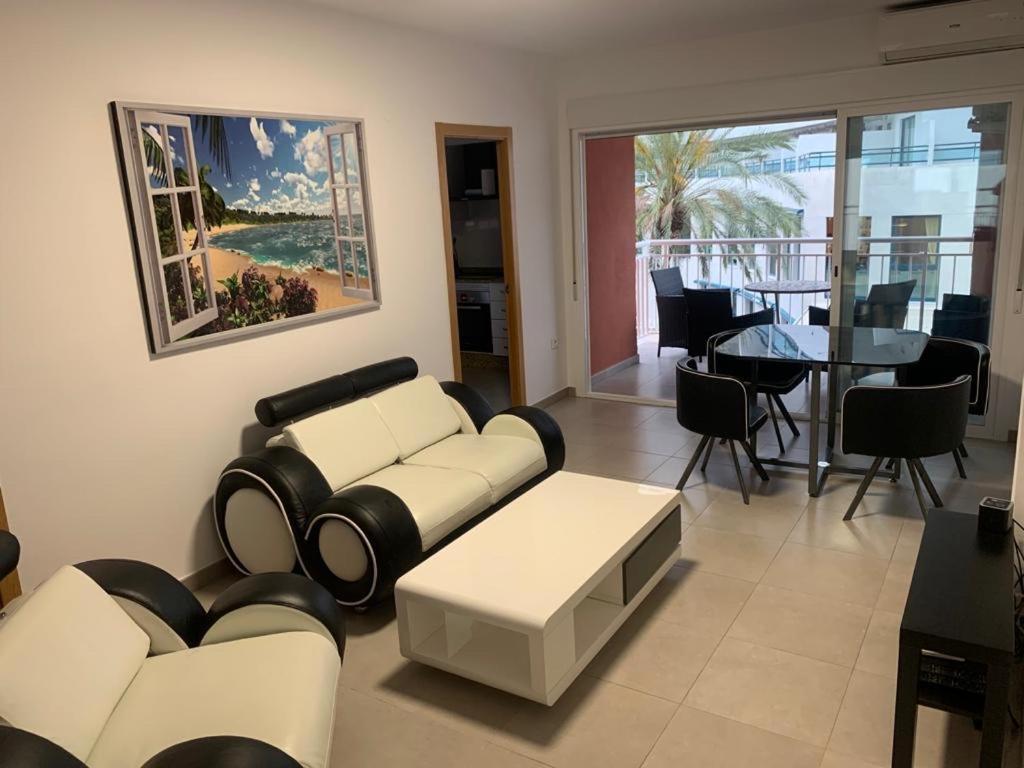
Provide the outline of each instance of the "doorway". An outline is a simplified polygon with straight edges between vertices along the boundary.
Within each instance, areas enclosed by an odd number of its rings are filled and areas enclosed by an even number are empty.
[[[444,239],[445,267],[448,280],[454,378],[478,390],[496,411],[525,403],[525,394],[520,307],[516,263],[512,171],[512,135],[511,128],[437,123],[436,130]]]

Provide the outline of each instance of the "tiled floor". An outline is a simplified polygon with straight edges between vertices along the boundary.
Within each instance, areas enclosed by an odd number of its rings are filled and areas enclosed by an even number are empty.
[[[348,768],[402,766],[550,766],[557,768],[883,768],[889,764],[899,622],[923,526],[909,486],[875,482],[855,520],[844,524],[842,514],[855,489],[854,480],[832,479],[820,499],[807,498],[804,474],[772,471],[770,483],[761,483],[750,469],[751,506],[742,505],[728,452],[716,447],[706,475],[695,472],[683,493],[683,557],[557,704],[549,708],[402,659],[392,612],[385,607],[350,618],[348,650],[342,672],[332,766]],[[698,439],[677,426],[672,409],[568,398],[549,408],[567,435],[567,469],[674,486]],[[1013,455],[1008,445],[970,441],[969,482],[958,480],[949,457],[927,463],[949,507],[971,508],[983,494],[1007,495]],[[931,768],[976,766],[979,735],[968,720],[921,708],[916,765]],[[806,434],[791,442],[790,454],[806,448]]]

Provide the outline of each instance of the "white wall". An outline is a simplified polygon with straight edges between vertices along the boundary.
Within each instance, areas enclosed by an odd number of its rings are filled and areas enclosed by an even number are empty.
[[[575,204],[579,160],[577,138],[585,132],[610,132],[658,126],[735,124],[745,119],[798,118],[875,102],[897,100],[887,108],[898,109],[898,100],[926,98],[937,100],[959,92],[985,90],[999,95],[1020,94],[1024,88],[1024,51],[1011,51],[884,67],[879,65],[873,15],[649,48],[599,52],[559,62],[558,75],[560,205],[562,213],[562,247],[566,285],[564,291],[567,376],[570,384],[584,392],[586,385],[585,293],[581,285],[574,295],[570,281],[573,271],[583,279],[582,250],[573,233],[584,231]],[[1002,439],[1017,425],[1024,360],[1024,345],[1011,342],[1024,336],[1024,315],[1012,313],[1013,291],[1024,228],[1023,195],[1018,195],[1015,209],[1004,213],[1005,259],[1000,264],[995,287],[998,314],[994,324],[994,346],[1000,351],[992,366],[998,400],[990,409],[991,434]],[[1020,171],[1020,141],[1011,148],[1007,193],[1012,191]],[[1021,100],[1015,106],[1015,126],[1021,126]]]
[[[22,581],[30,588],[62,563],[107,555],[147,559],[182,577],[222,557],[210,522],[209,501],[218,472],[227,461],[262,442],[263,432],[252,428],[257,397],[387,357],[411,353],[424,371],[446,378],[452,372],[434,129],[434,121],[512,125],[528,398],[533,402],[565,386],[564,363],[549,342],[558,333],[557,215],[552,177],[554,106],[547,63],[536,57],[504,52],[372,23],[312,5],[254,0],[152,2],[112,0],[35,1],[3,4],[0,98],[0,352],[3,438],[0,442],[0,479],[12,528],[23,542]],[[113,100],[364,117],[383,303],[381,310],[156,360],[149,355],[107,104]]]

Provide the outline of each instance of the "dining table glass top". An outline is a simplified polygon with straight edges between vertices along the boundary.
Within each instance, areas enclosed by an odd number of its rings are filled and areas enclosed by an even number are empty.
[[[917,362],[924,350],[930,335],[923,332],[899,329],[862,327],[840,327],[772,324],[749,327],[717,346],[714,353],[754,360],[787,361],[794,362],[869,366],[893,368]]]

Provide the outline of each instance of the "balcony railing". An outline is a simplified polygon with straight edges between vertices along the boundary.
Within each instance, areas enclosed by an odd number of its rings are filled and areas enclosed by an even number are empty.
[[[808,280],[829,281],[831,267],[830,238],[733,238],[729,239],[677,239],[647,240],[636,243],[635,283],[638,337],[658,332],[657,309],[652,281],[649,274],[652,269],[679,267],[685,288],[730,288],[733,293],[734,310],[740,314],[765,307],[761,294],[746,289],[748,283],[775,280]],[[942,237],[904,236],[883,238],[859,237],[855,295],[859,299],[865,297],[870,285],[915,279],[919,282],[911,301],[906,327],[930,331],[932,313],[943,293],[970,293],[973,236]],[[805,323],[809,306],[828,306],[828,294],[781,294],[779,311],[783,322]],[[773,298],[769,295],[766,306],[774,306]]]

